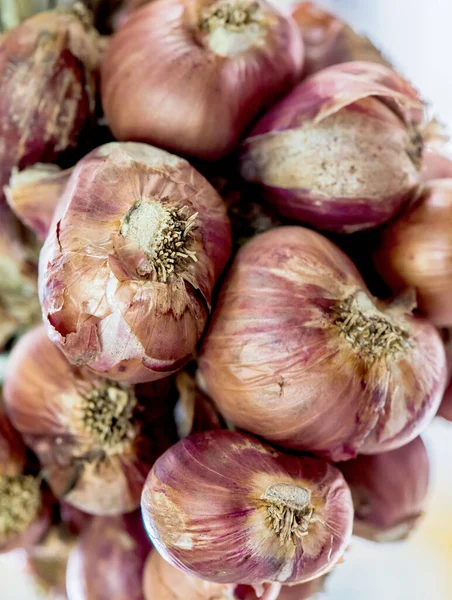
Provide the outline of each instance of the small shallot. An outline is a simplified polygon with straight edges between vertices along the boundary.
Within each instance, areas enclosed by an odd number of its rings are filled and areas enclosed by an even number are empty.
[[[104,515],[115,515],[133,511],[139,506],[141,490],[148,472],[154,461],[174,440],[175,436],[168,427],[166,414],[170,409],[167,381],[134,386],[107,380],[92,373],[87,368],[72,366],[48,339],[42,326],[23,336],[12,352],[4,392],[7,409],[13,423],[39,458],[43,469],[43,474],[55,495],[73,506],[91,514]]]
[[[303,64],[303,49],[301,36],[294,22],[264,0],[160,0],[134,11],[113,38],[106,52],[102,67],[102,102],[109,125],[117,139],[144,141],[181,153],[208,160],[216,160],[234,149],[246,128],[258,112],[297,81]]]
[[[144,487],[141,506],[146,528],[156,549],[170,563],[197,577],[216,583],[232,583],[257,586],[266,583],[302,583],[330,571],[342,557],[350,540],[353,518],[353,509],[350,491],[339,471],[326,461],[300,456],[291,456],[278,452],[250,436],[237,432],[217,430],[192,435],[180,441],[159,458],[150,473]]]
[[[374,63],[350,62],[327,68],[298,85],[290,94],[274,106],[257,124],[243,144],[241,156],[241,173],[245,180],[259,185],[264,198],[284,215],[292,219],[308,223],[320,229],[348,233],[375,227],[392,218],[416,191],[419,184],[423,142],[421,131],[423,124],[423,106],[416,92],[409,83],[385,66]]]
[[[421,195],[415,203],[397,219],[391,222],[381,233],[374,256],[375,265],[382,278],[396,293],[407,288],[415,288],[419,308],[431,322],[439,326],[452,326],[452,179],[437,179],[426,184]]]
[[[207,391],[217,404],[222,414],[235,425],[284,447],[310,451],[338,461],[352,458],[358,453],[377,453],[403,446],[416,437],[433,418],[438,409],[448,376],[444,347],[438,331],[425,320],[412,314],[412,303],[410,297],[402,297],[390,303],[373,298],[353,263],[331,242],[318,233],[299,227],[281,227],[256,237],[239,251],[219,295],[218,302],[199,359],[199,370]]]
[[[120,517],[96,517],[83,533],[70,554],[67,568],[66,583],[68,600],[144,600],[142,585],[144,564],[151,548],[142,523],[141,514],[137,512]],[[161,600],[157,595],[153,600]]]
[[[423,440],[419,437],[406,446],[382,454],[370,456],[360,456],[353,460],[340,464],[339,467],[351,489],[355,509],[354,524],[354,534],[378,542],[398,541],[407,537],[417,525],[424,512],[429,482],[429,460]]]
[[[136,143],[110,143],[93,151],[79,162],[71,177],[58,207],[40,258],[40,296],[45,324],[50,338],[73,364],[87,366],[100,375],[128,383],[139,383],[163,378],[178,370],[190,360],[193,351],[203,332],[211,308],[213,288],[229,257],[231,250],[230,226],[222,199],[208,182],[185,160],[148,145]]]

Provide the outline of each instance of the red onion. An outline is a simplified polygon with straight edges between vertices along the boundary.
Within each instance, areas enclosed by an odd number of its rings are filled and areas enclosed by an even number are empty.
[[[242,146],[241,173],[247,181],[260,185],[263,196],[285,216],[311,224],[320,229],[348,233],[377,226],[392,218],[416,190],[420,180],[420,169],[423,143],[419,128],[422,123],[422,105],[415,90],[396,73],[381,65],[362,62],[351,62],[325,69],[299,85],[284,99],[277,104],[260,120]]]
[[[6,33],[0,40],[0,190],[7,184],[13,167],[23,168],[38,162],[51,162],[67,149],[75,146],[93,119],[96,103],[97,74],[99,62],[98,37],[90,22],[89,14],[81,3],[77,3],[72,9],[40,13],[28,19],[19,26]]]
[[[371,43],[369,39],[356,33],[351,27],[333,14],[326,11],[313,2],[300,2],[293,7],[292,15],[300,29],[305,46],[306,59],[304,72],[309,75],[332,65],[359,60],[379,63],[387,66],[391,66],[383,57],[377,48]]]
[[[167,377],[188,362],[205,326],[211,306],[213,287],[228,259],[231,249],[230,229],[225,207],[220,197],[205,179],[185,160],[145,144],[111,143],[96,149],[79,162],[67,186],[40,257],[40,296],[48,334],[73,364],[88,366],[97,373],[119,381],[137,383]]]
[[[264,0],[162,0],[143,7],[132,13],[111,41],[102,65],[102,100],[106,116],[115,137],[121,140],[145,141],[174,151],[209,160],[217,159],[234,149],[245,129],[260,110],[292,85],[300,75],[303,59],[302,39],[293,21],[285,17]]]
[[[375,265],[382,278],[395,292],[411,287],[415,289],[420,310],[435,324],[441,326],[452,326],[452,305],[450,301],[452,290],[452,179],[434,180],[426,185],[420,197],[413,205],[396,220],[392,221],[382,232],[374,256]]]
[[[319,234],[300,227],[285,227],[272,230],[255,238],[239,251],[219,295],[217,306],[199,358],[199,369],[208,393],[214,399],[223,415],[235,425],[284,447],[314,452],[337,461],[352,458],[358,453],[376,453],[396,448],[409,442],[425,428],[437,411],[446,383],[447,369],[443,344],[436,329],[423,319],[414,316],[402,300],[387,304],[372,297],[352,262],[331,242]]]
[[[164,558],[185,571],[208,581],[254,585],[271,582],[292,583],[307,581],[329,571],[342,556],[349,542],[353,518],[350,492],[338,470],[326,462],[306,457],[289,456],[278,452],[247,435],[229,431],[216,430],[193,435],[180,441],[157,460],[145,484],[141,505],[146,528],[155,547]]]
[[[4,392],[8,411],[14,425],[22,434],[26,442],[37,454],[43,467],[43,474],[57,497],[90,514],[115,515],[135,510],[139,506],[141,491],[147,474],[155,459],[174,441],[175,435],[168,428],[166,415],[172,408],[168,398],[169,386],[168,381],[136,386],[118,384],[95,375],[86,369],[70,365],[58,349],[47,339],[43,326],[30,332],[21,339],[12,352]]]
[[[96,517],[82,535],[70,554],[68,563],[66,584],[68,600],[144,600],[142,589],[142,575],[146,558],[151,548],[142,524],[140,512],[121,517],[111,518]]]
[[[427,452],[421,438],[418,437],[409,444],[396,450],[373,456],[360,456],[339,466],[351,489],[355,508],[354,527],[354,534],[375,541],[386,542],[404,539],[412,532],[424,512],[429,482],[429,462]]]

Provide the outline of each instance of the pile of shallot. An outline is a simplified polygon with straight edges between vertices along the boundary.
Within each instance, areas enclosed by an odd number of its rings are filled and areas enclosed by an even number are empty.
[[[0,352],[10,353],[0,396],[0,553],[23,548],[28,572],[42,591],[76,600],[302,600],[316,596],[357,535],[376,542],[406,539],[422,518],[428,493],[429,459],[421,435],[437,414],[452,421],[452,303],[452,162],[437,149],[442,137],[427,119],[423,98],[367,39],[309,1],[284,12],[266,0],[86,0],[39,12],[45,2],[0,14],[0,182]]]

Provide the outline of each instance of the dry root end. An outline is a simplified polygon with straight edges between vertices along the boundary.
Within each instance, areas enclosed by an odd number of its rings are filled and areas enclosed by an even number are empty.
[[[268,487],[262,498],[266,504],[267,516],[267,523],[271,530],[279,537],[281,545],[291,542],[293,545],[297,545],[302,538],[308,535],[309,531],[309,525],[317,520],[314,514],[314,509],[311,503],[311,495],[309,490],[295,485],[283,483],[277,483]]]
[[[23,533],[33,523],[41,507],[40,480],[34,477],[22,475],[16,476],[0,475],[0,538],[7,538],[13,535]]]
[[[424,146],[424,141],[422,133],[414,125],[410,132],[410,145],[407,149],[408,156],[418,171],[420,171],[422,167],[422,162]]]
[[[217,29],[223,29],[233,32],[243,32],[252,24],[262,24],[262,14],[258,3],[250,0],[220,0],[202,10],[199,26],[201,30],[211,33]]]
[[[127,239],[136,243],[147,255],[150,261],[145,271],[139,273],[145,277],[153,272],[158,281],[166,283],[172,275],[176,275],[185,270],[190,262],[197,262],[196,254],[193,248],[194,237],[193,233],[196,228],[196,220],[199,213],[189,214],[188,207],[176,208],[167,208],[157,201],[144,202],[139,200],[126,215],[121,227],[121,235]]]
[[[406,351],[409,347],[409,332],[392,322],[388,317],[378,310],[367,295],[363,292],[359,292],[334,307],[334,322],[346,340],[361,356],[365,360],[370,363],[382,357],[393,356]]]
[[[135,430],[132,424],[133,411],[136,405],[136,399],[132,389],[122,387],[118,384],[111,383],[102,388],[95,389],[84,400],[81,406],[81,419],[85,430],[102,448],[106,452],[112,453],[121,450],[135,435]]]
[[[83,25],[86,30],[94,30],[93,25],[94,21],[92,12],[88,8],[83,2],[77,1],[68,8],[61,9],[64,10],[69,11],[69,13],[75,15],[80,21]]]

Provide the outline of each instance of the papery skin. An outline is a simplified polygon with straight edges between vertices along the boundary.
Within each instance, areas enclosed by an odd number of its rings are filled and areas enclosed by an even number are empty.
[[[62,198],[40,257],[40,296],[45,324],[50,338],[64,353],[71,363],[89,366],[93,371],[118,381],[137,383],[163,378],[180,369],[189,359],[204,329],[211,304],[213,288],[231,253],[230,227],[225,207],[220,197],[205,179],[185,160],[145,144],[127,143],[111,143],[96,149],[79,162]],[[183,272],[164,283],[139,275],[137,270],[147,257],[137,245],[128,242],[119,234],[121,221],[137,200],[155,197],[163,204],[168,201],[198,213],[193,248],[197,256],[197,262],[191,262]]]
[[[263,42],[234,56],[222,56],[209,48],[207,36],[197,29],[201,10],[213,4],[213,0],[165,0],[147,5],[133,12],[113,38],[102,63],[101,86],[103,108],[115,137],[120,140],[145,141],[176,152],[212,161],[220,158],[234,149],[245,129],[260,110],[293,85],[301,73],[303,61],[303,49],[301,37],[294,23],[285,17],[274,7],[262,0],[255,1],[268,19],[268,32]]]
[[[378,308],[409,332],[410,349],[398,356],[383,356],[368,364],[349,343],[334,323],[332,308],[360,291],[372,298],[355,266],[335,245],[319,234],[300,227],[282,227],[258,236],[239,251],[220,292],[216,308],[199,357],[199,369],[207,390],[224,416],[237,426],[284,447],[313,452],[336,461],[351,459],[358,453],[377,453],[395,448],[411,441],[425,428],[437,411],[446,384],[447,370],[443,344],[436,329],[425,320],[411,315],[411,309],[377,303]]]
[[[442,417],[447,420],[452,422],[452,386],[450,383],[446,390],[441,404],[438,412],[438,416]]]
[[[281,454],[248,435],[230,431],[217,430],[193,435],[180,441],[157,460],[144,486],[141,506],[145,525],[154,546],[165,559],[187,572],[207,580],[219,583],[238,583],[252,585],[268,582],[286,583],[307,581],[330,570],[343,554],[349,542],[353,517],[350,492],[338,471],[327,462],[305,457],[294,457]],[[310,523],[308,535],[296,546],[290,541],[284,544],[266,523],[267,513],[262,497],[268,486],[277,483],[287,483],[303,487],[311,492],[311,502],[320,520]]]
[[[45,477],[55,495],[76,508],[94,515],[115,515],[133,511],[139,506],[142,487],[153,461],[176,439],[174,433],[167,428],[164,413],[170,409],[167,382],[137,386],[135,392],[137,403],[132,419],[135,430],[134,436],[119,449],[105,447],[87,432],[79,415],[83,398],[96,388],[100,388],[109,382],[84,368],[75,367],[69,364],[62,353],[50,342],[42,326],[23,336],[11,354],[4,395],[9,416],[27,444],[39,457]]]
[[[379,50],[371,43],[369,39],[356,33],[348,24],[342,21],[335,15],[324,10],[312,2],[299,2],[292,8],[292,16],[301,31],[305,47],[305,61],[304,74],[307,75],[315,73],[329,66],[356,60],[374,62],[391,67],[390,63],[384,59]]]
[[[452,160],[446,156],[433,150],[428,150],[424,153],[421,176],[424,182],[427,182],[438,179],[452,178]]]
[[[57,204],[64,191],[73,169],[60,170],[56,165],[46,165],[39,163],[20,172],[14,171],[8,185],[5,189],[5,194],[9,206],[22,223],[31,229],[42,242],[47,236]]]
[[[0,351],[14,337],[40,321],[40,308],[38,296],[37,276],[38,246],[17,220],[6,205],[0,189]]]
[[[415,289],[419,308],[432,323],[444,327],[452,325],[452,178],[431,181],[425,185],[422,194],[415,203],[396,220],[392,221],[381,233],[374,254],[374,263],[382,278],[395,292],[411,287]]]
[[[419,436],[409,444],[393,451],[371,456],[360,456],[353,460],[340,464],[339,467],[351,489],[355,507],[354,534],[378,542],[398,541],[406,538],[416,527],[425,510],[429,485],[430,466],[427,451],[422,440]]]
[[[422,154],[422,138],[418,130],[423,120],[422,104],[415,90],[396,73],[381,65],[357,61],[338,65],[325,69],[302,83],[261,118],[242,145],[241,158],[241,173],[245,180],[259,185],[262,196],[283,215],[292,219],[308,223],[320,229],[343,233],[351,233],[380,225],[395,215],[414,194],[420,182],[420,162]]]
[[[96,32],[85,20],[87,15],[78,16],[70,10],[42,12],[28,19],[16,28],[6,33],[0,40],[0,190],[7,186],[13,166],[22,169],[37,162],[52,162],[66,149],[76,146],[83,133],[88,129],[95,110],[99,57]]]
[[[68,563],[66,582],[68,600],[144,600],[142,589],[142,575],[146,558],[152,548],[142,524],[141,515],[138,511],[132,514],[114,518],[96,517],[88,528],[82,535],[70,555]]]

